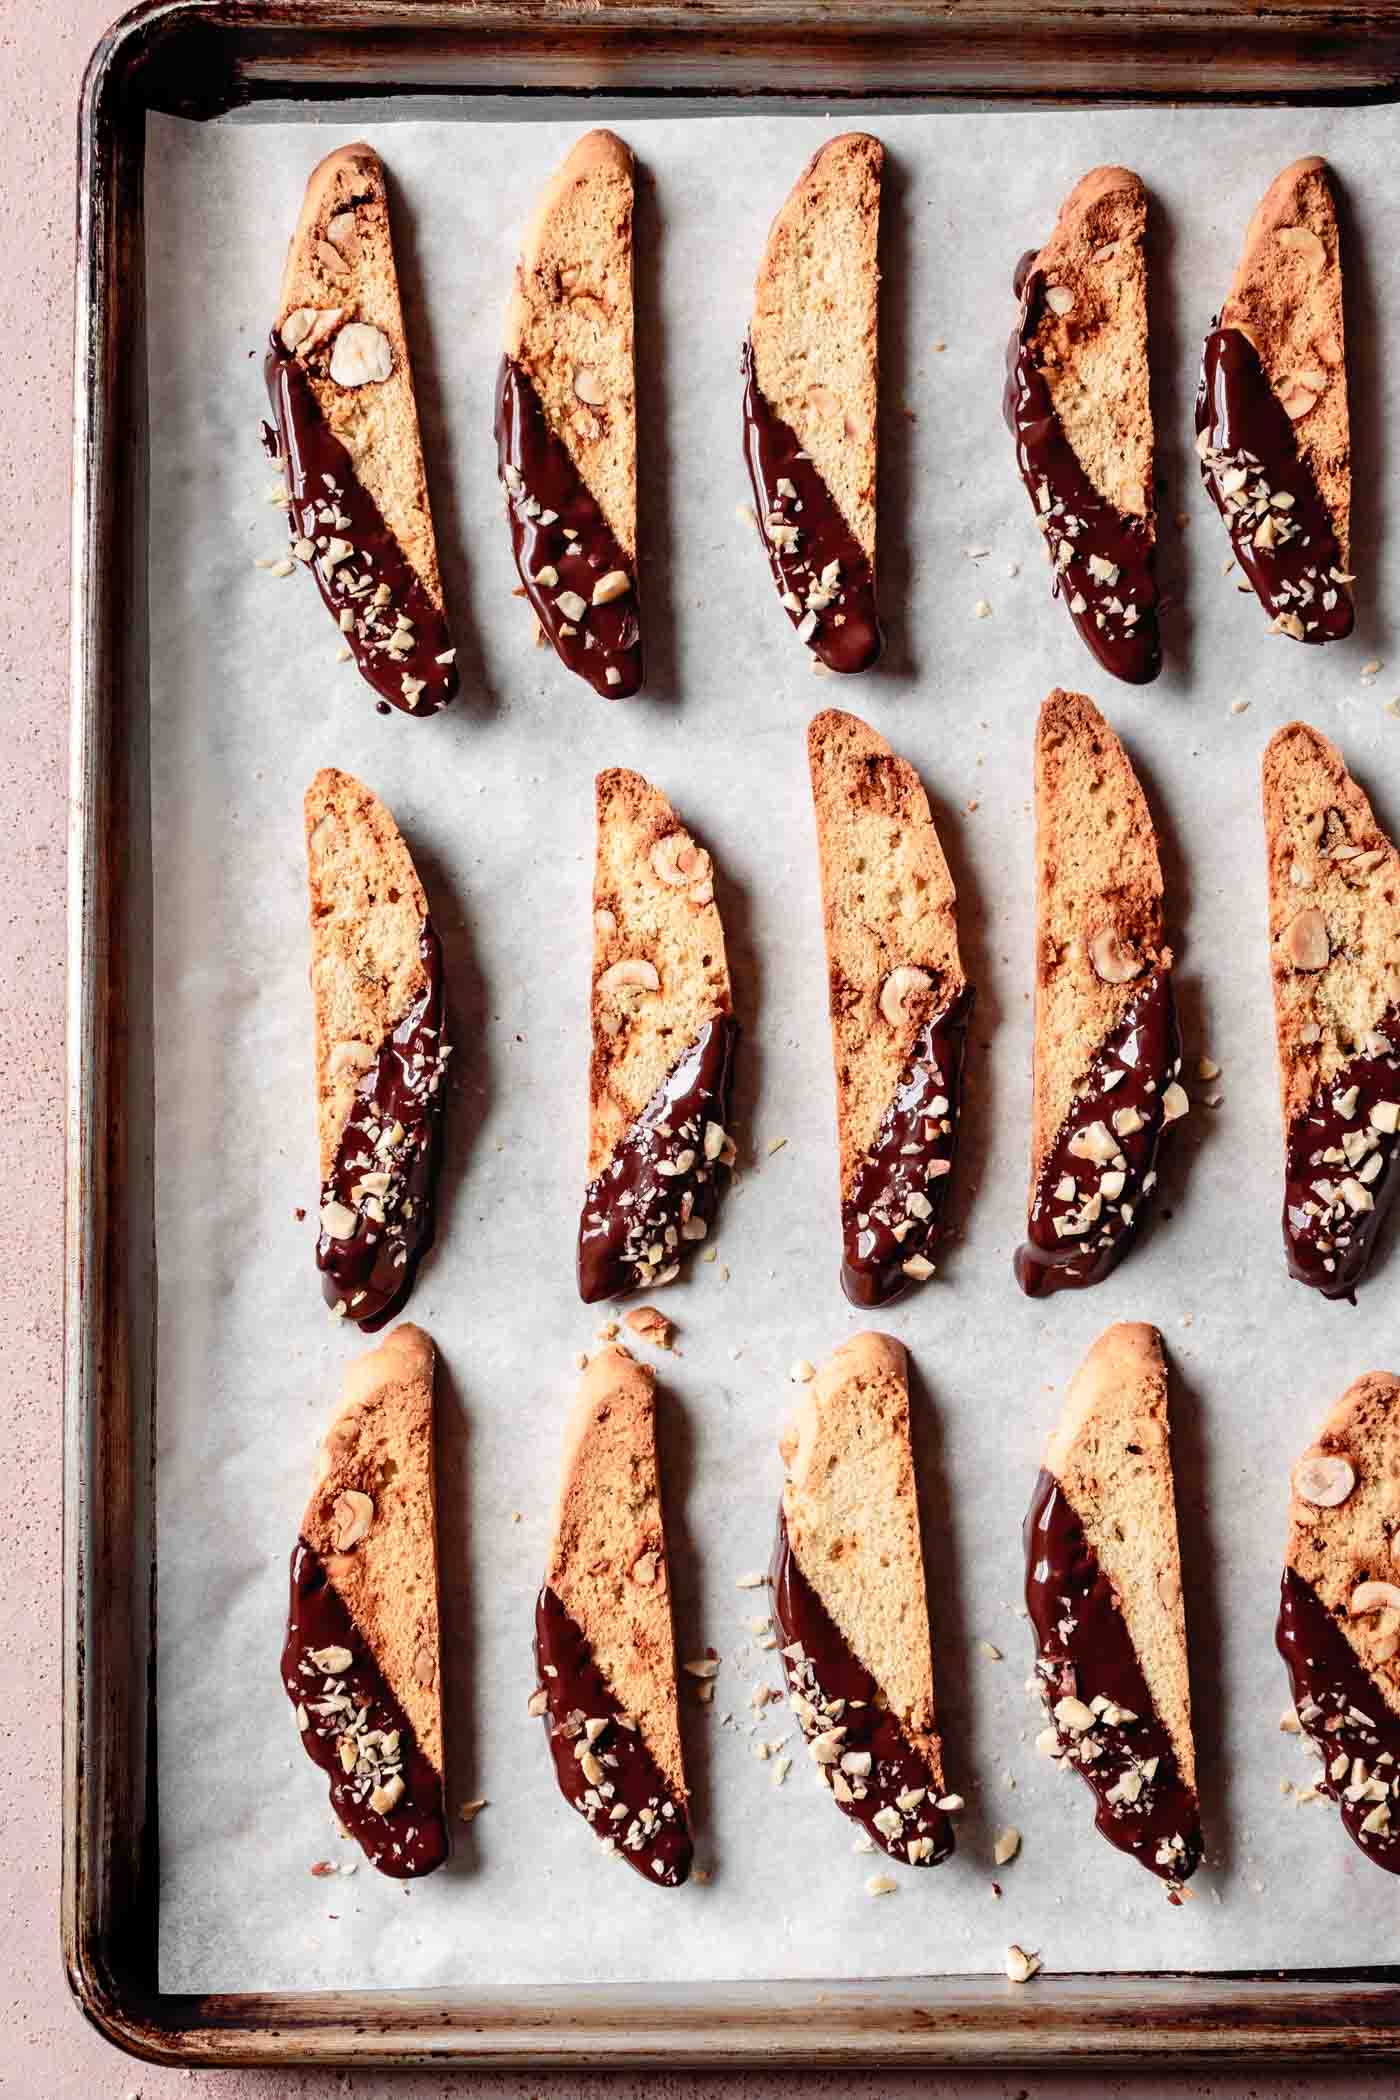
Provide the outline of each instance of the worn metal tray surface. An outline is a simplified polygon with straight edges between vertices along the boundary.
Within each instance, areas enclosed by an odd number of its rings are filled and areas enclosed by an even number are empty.
[[[819,0],[592,0],[576,9],[539,0],[414,4],[412,0],[175,0],[141,7],[102,42],[89,68],[81,104],[74,519],[67,1206],[64,1952],[74,1991],[89,2016],[116,2044],[153,2059],[190,2063],[532,2059],[537,2062],[998,2063],[1400,2054],[1400,1977],[1394,1969],[1222,1975],[1176,1973],[1045,1976],[1027,1991],[992,1977],[766,1983],[179,1996],[158,1991],[154,1500],[155,1330],[150,805],[145,667],[147,429],[142,184],[147,112],[209,118],[242,105],[283,114],[360,95],[401,98],[405,114],[462,93],[577,98],[581,122],[610,106],[702,97],[733,109],[758,92],[821,108],[1096,100],[1392,101],[1400,90],[1400,9],[1376,6],[1039,6],[923,0],[835,9]]]

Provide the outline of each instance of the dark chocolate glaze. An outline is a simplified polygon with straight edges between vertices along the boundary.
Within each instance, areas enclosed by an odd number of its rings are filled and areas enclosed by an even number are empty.
[[[1166,1120],[1166,1089],[1180,1074],[1181,1048],[1168,970],[1155,967],[1132,998],[1119,1023],[1102,1044],[1041,1169],[1029,1213],[1026,1240],[1015,1255],[1014,1271],[1023,1291],[1032,1297],[1095,1284],[1107,1276],[1126,1252],[1140,1224],[1142,1203],[1155,1187],[1158,1143]],[[1101,1160],[1076,1151],[1075,1146],[1104,1146],[1109,1138],[1116,1148]],[[1074,1191],[1062,1197],[1056,1193],[1067,1175],[1074,1183]],[[1119,1128],[1133,1118],[1141,1119],[1137,1130]]]
[[[495,414],[499,474],[504,486],[516,565],[528,600],[560,660],[609,700],[635,695],[644,679],[636,565],[621,547],[560,438],[551,430],[528,373],[507,356],[499,370]],[[602,605],[593,604],[593,592],[602,578],[622,572],[628,579],[628,589]],[[560,597],[570,592],[583,601],[583,608],[560,606]]]
[[[875,1143],[861,1163],[851,1197],[842,1205],[843,1243],[842,1285],[849,1302],[864,1307],[890,1303],[914,1280],[905,1266],[937,1241],[955,1152],[965,1041],[975,995],[966,987],[920,1028],[894,1097],[884,1113]]]
[[[731,1015],[717,1015],[706,1022],[626,1134],[612,1160],[586,1191],[578,1235],[577,1268],[580,1297],[587,1303],[672,1279],[684,1244],[704,1238],[717,1208],[719,1171],[729,1151],[707,1158],[706,1139],[710,1126],[725,1136],[737,1024]]]
[[[814,1760],[814,1768],[844,1812],[863,1826],[885,1853],[902,1863],[933,1867],[949,1857],[956,1847],[949,1813],[940,1807],[935,1777],[883,1700],[884,1695],[872,1674],[859,1662],[801,1570],[792,1549],[782,1506],[770,1575],[775,1618],[782,1637],[781,1659],[790,1702],[808,1745],[818,1742],[832,1753],[830,1761]]]
[[[309,567],[362,676],[379,695],[403,712],[423,717],[441,710],[459,689],[455,655],[446,622],[355,470],[352,460],[323,417],[303,365],[284,346],[274,330],[265,362],[265,374],[291,500],[288,517],[293,553]]]
[[[326,1302],[368,1332],[375,1332],[399,1311],[409,1295],[420,1258],[433,1242],[443,1083],[451,1047],[444,1038],[446,994],[440,942],[427,918],[420,933],[420,956],[428,982],[407,1013],[380,1045],[373,1064],[360,1078],[330,1176],[321,1191],[321,1207],[337,1201],[355,1215],[355,1229],[349,1238],[333,1238],[322,1223],[316,1246]],[[365,1175],[375,1176],[375,1186],[364,1187]]]
[[[1345,1830],[1367,1857],[1391,1873],[1400,1873],[1400,1721],[1313,1587],[1290,1566],[1284,1568],[1275,1642],[1287,1668],[1299,1721],[1320,1752],[1323,1768],[1314,1782],[1318,1791],[1338,1803]],[[1386,1813],[1376,1819],[1385,1826],[1366,1830],[1362,1825],[1384,1807]],[[1333,1761],[1344,1758],[1353,1762],[1333,1775]]]
[[[416,1878],[442,1865],[450,1851],[440,1778],[419,1746],[411,1726],[313,1546],[300,1538],[291,1558],[289,1620],[281,1667],[284,1688],[297,1711],[303,1748],[329,1778],[332,1811],[379,1871],[394,1878]],[[401,1797],[381,1811],[370,1804],[377,1789],[392,1787],[396,1778],[402,1781]],[[339,1670],[324,1667],[314,1659],[335,1648],[348,1651],[351,1662]],[[353,1769],[347,1772],[340,1748],[349,1739],[359,1752]]]
[[[1295,1118],[1287,1132],[1283,1226],[1290,1275],[1329,1297],[1354,1299],[1354,1288],[1366,1271],[1378,1230],[1395,1197],[1397,1134],[1374,1126],[1371,1112],[1380,1107],[1383,1121],[1389,1121],[1383,1103],[1400,1109],[1400,1009],[1391,1008],[1361,1049],[1326,1086],[1317,1088],[1305,1113]]]
[[[544,1719],[560,1791],[610,1849],[616,1850],[647,1880],[672,1888],[687,1880],[694,1855],[686,1805],[676,1800],[634,1721],[629,1722],[592,1655],[589,1643],[554,1591],[546,1585],[536,1604],[535,1659],[540,1688],[546,1697]],[[588,1724],[598,1720],[608,1724],[589,1741]],[[590,1775],[584,1760],[596,1760]]]
[[[1103,667],[1124,682],[1143,685],[1158,676],[1162,662],[1154,569],[1154,540],[1145,520],[1126,516],[1098,492],[1082,467],[1060,423],[1031,341],[1043,310],[1044,274],[1031,268],[1034,254],[1022,258],[1013,283],[1022,308],[1009,342],[1003,404],[1004,418],[1015,440],[1018,465],[1050,552],[1054,593],[1063,597],[1080,636]]]
[[[831,671],[852,674],[866,669],[878,659],[882,645],[871,562],[845,520],[825,482],[790,426],[775,414],[756,382],[751,341],[744,344],[744,448],[760,530],[778,593],[800,637]]]
[[[1025,1524],[1026,1601],[1037,1648],[1036,1674],[1061,1757],[1082,1775],[1097,1797],[1096,1826],[1101,1834],[1175,1889],[1195,1871],[1203,1854],[1198,1799],[1182,1778],[1170,1738],[1157,1713],[1115,1593],[1090,1548],[1081,1523],[1054,1476],[1042,1468]],[[1055,1712],[1058,1704],[1069,1698],[1092,1710],[1092,1726],[1080,1729],[1073,1714]]]
[[[1254,346],[1239,329],[1216,326],[1205,342],[1195,416],[1202,475],[1206,488],[1228,526],[1235,556],[1266,611],[1296,639],[1315,644],[1343,638],[1353,630],[1354,618],[1338,542],[1316,484],[1298,449],[1291,420],[1268,381]],[[1267,516],[1273,544],[1260,546],[1254,537]]]

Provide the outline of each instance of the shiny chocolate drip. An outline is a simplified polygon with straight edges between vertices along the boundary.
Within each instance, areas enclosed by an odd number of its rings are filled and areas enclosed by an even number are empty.
[[[685,1804],[677,1801],[634,1720],[626,1716],[594,1659],[587,1640],[554,1591],[546,1586],[539,1594],[536,1609],[535,1657],[547,1733],[560,1791],[611,1851],[616,1850],[645,1878],[671,1888],[687,1880],[694,1852]]]
[[[1392,1007],[1358,1053],[1314,1093],[1306,1111],[1293,1119],[1287,1134],[1283,1226],[1290,1275],[1330,1298],[1354,1298],[1354,1288],[1365,1273],[1380,1226],[1393,1201],[1397,1184],[1394,1168],[1400,1120],[1400,1009]]]
[[[936,1243],[955,1151],[965,1041],[974,995],[966,985],[945,1007],[920,1027],[894,1096],[882,1118],[876,1141],[861,1163],[851,1196],[842,1205],[843,1243],[842,1285],[849,1302],[865,1308],[890,1302],[927,1273],[925,1249]]]
[[[707,1021],[625,1135],[610,1163],[586,1191],[578,1236],[577,1268],[580,1297],[587,1303],[672,1279],[684,1244],[704,1238],[717,1208],[719,1170],[731,1155],[726,1130],[737,1024],[731,1015],[717,1015]]]
[[[933,1867],[952,1855],[956,1841],[948,1812],[940,1807],[937,1778],[890,1711],[875,1677],[858,1661],[798,1565],[789,1540],[785,1513],[780,1506],[778,1532],[770,1574],[775,1618],[782,1637],[781,1659],[790,1702],[807,1742],[830,1748],[830,1760],[816,1760],[815,1769],[845,1813],[863,1826],[884,1852],[903,1863]]]
[[[1014,1274],[1027,1296],[1043,1296],[1063,1288],[1084,1288],[1105,1278],[1126,1252],[1140,1223],[1142,1203],[1156,1185],[1155,1165],[1162,1128],[1170,1119],[1168,1089],[1180,1071],[1181,1049],[1168,971],[1159,967],[1151,972],[1098,1052],[1041,1169],[1029,1213],[1026,1240],[1015,1255]]]
[[[1317,644],[1346,637],[1353,630],[1354,616],[1338,542],[1316,483],[1299,452],[1290,418],[1270,385],[1252,343],[1239,329],[1217,326],[1205,341],[1195,415],[1197,445],[1205,487],[1228,526],[1236,559],[1278,629],[1303,642]]]
[[[1391,1873],[1400,1873],[1400,1721],[1311,1584],[1288,1566],[1284,1568],[1275,1642],[1287,1668],[1299,1721],[1321,1754],[1322,1769],[1314,1784],[1319,1792],[1338,1803],[1345,1830],[1367,1857]]]
[[[414,1878],[431,1872],[445,1861],[450,1850],[440,1779],[419,1746],[411,1726],[313,1546],[300,1538],[291,1558],[289,1620],[281,1667],[284,1689],[296,1709],[303,1748],[329,1778],[332,1811],[379,1871],[394,1878]]]
[[[857,673],[877,661],[882,645],[871,562],[842,515],[828,487],[791,427],[776,415],[757,384],[751,341],[743,350],[744,394],[744,447],[760,529],[780,598],[802,641],[833,672]]]
[[[1024,1528],[1027,1605],[1037,1647],[1036,1674],[1057,1744],[1056,1756],[1079,1772],[1097,1796],[1096,1826],[1101,1834],[1175,1889],[1195,1871],[1203,1853],[1197,1796],[1183,1781],[1169,1736],[1156,1711],[1116,1595],[1088,1543],[1082,1526],[1054,1475],[1042,1469]]]
[[[368,1332],[375,1332],[399,1311],[411,1290],[418,1263],[432,1243],[442,1103],[441,1089],[451,1048],[445,1039],[445,986],[440,942],[427,918],[420,933],[420,955],[427,982],[417,999],[383,1042],[358,1084],[330,1176],[322,1188],[317,1257],[327,1304]],[[327,1221],[327,1206],[338,1206],[347,1217],[331,1216],[331,1224],[353,1223],[350,1232],[332,1234]]]
[[[608,699],[626,698],[638,692],[644,678],[636,565],[621,547],[560,438],[550,429],[536,390],[524,369],[508,356],[502,360],[497,385],[495,420],[499,474],[505,488],[515,561],[525,593],[547,637],[562,662]],[[596,601],[598,590],[616,593]]]
[[[1051,557],[1053,593],[1063,597],[1080,636],[1104,669],[1125,682],[1142,685],[1156,678],[1162,666],[1153,537],[1145,520],[1126,516],[1100,494],[1086,474],[1061,425],[1031,341],[1042,313],[1046,287],[1042,273],[1028,267],[1034,256],[1023,258],[1013,287],[1023,303],[1008,346],[1003,412],[1015,441],[1020,474],[1032,500]]]
[[[442,610],[436,606],[355,470],[350,455],[324,419],[302,362],[286,350],[275,330],[265,360],[265,374],[276,425],[275,455],[283,459],[291,501],[288,516],[293,555],[310,569],[363,678],[386,700],[405,713],[423,716],[440,711],[459,689],[455,653]]]

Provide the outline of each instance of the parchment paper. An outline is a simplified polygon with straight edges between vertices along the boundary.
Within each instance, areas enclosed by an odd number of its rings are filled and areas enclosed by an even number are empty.
[[[519,232],[543,180],[602,102],[561,122],[390,121],[371,108],[319,124],[152,120],[148,156],[159,1295],[159,1719],[161,1986],[169,1991],[998,1970],[1013,1938],[1057,1969],[1318,1965],[1400,1957],[1394,1885],[1349,1845],[1330,1806],[1285,1795],[1316,1770],[1277,1725],[1288,1696],[1272,1638],[1290,1461],[1348,1380],[1395,1361],[1395,1255],[1383,1253],[1356,1309],[1324,1303],[1285,1278],[1279,1235],[1280,1140],[1271,1029],[1257,764],[1270,731],[1299,712],[1339,740],[1393,832],[1400,815],[1389,625],[1400,561],[1379,527],[1396,423],[1400,284],[1391,245],[1392,128],[1382,112],[1143,111],[874,117],[888,148],[882,469],[884,666],[859,681],[816,680],[779,607],[743,504],[738,356],[767,223],[809,153],[851,116],[617,117],[644,170],[637,230],[648,694],[610,708],[533,646],[497,495],[491,418],[500,326]],[[874,1901],[854,1842],[776,1706],[753,1724],[751,1686],[778,1679],[752,1627],[766,1600],[736,1579],[766,1565],[781,1474],[775,1447],[795,1358],[819,1360],[859,1324],[840,1295],[831,1073],[804,730],[827,704],[863,713],[922,771],[959,888],[965,956],[978,993],[954,1214],[963,1232],[935,1280],[882,1318],[911,1348],[949,1781],[967,1796],[956,1861]],[[445,936],[457,1045],[440,1234],[409,1308],[441,1351],[443,1600],[451,1727],[449,1802],[489,1797],[447,1871],[418,1886],[308,1872],[315,1860],[350,1861],[278,1683],[287,1570],[318,1438],[357,1337],[324,1314],[312,1254],[317,1191],[300,794],[322,763],[360,774],[397,813]],[[547,1542],[561,1424],[603,1312],[579,1306],[571,1263],[583,1168],[593,771],[612,762],[643,769],[714,852],[744,1038],[737,1122],[743,1165],[708,1263],[663,1295],[680,1347],[658,1365],[681,1654],[723,1657],[712,1708],[683,1694],[704,1882],[664,1894],[609,1860],[557,1795],[540,1724],[530,1719],[532,1605]],[[1032,1305],[1009,1273],[1026,1197],[1032,896],[1031,742],[1037,704],[1059,682],[1091,691],[1128,742],[1160,824],[1187,1046],[1222,1065],[1165,1152],[1163,1202],[1139,1249],[1102,1288]],[[1167,1339],[1209,1866],[1183,1909],[1094,1835],[1088,1792],[1037,1757],[1019,1533],[1042,1442],[1089,1342],[1117,1318],[1153,1319]],[[256,569],[285,545],[258,442],[262,348],[306,174],[321,152],[364,131],[388,159],[435,512],[466,692],[432,722],[378,718],[308,581]],[[1166,582],[1186,603],[1167,619],[1167,672],[1145,692],[1113,685],[1084,654],[1048,583],[998,407],[1013,267],[1085,167],[1120,159],[1150,184]],[[1318,653],[1268,636],[1198,481],[1189,420],[1200,341],[1226,289],[1249,213],[1279,167],[1309,149],[1330,157],[1346,194],[1360,617],[1354,640]],[[1023,1832],[1020,1858],[994,1870],[991,1840],[1007,1824]],[[787,1733],[785,1784],[755,1750]]]

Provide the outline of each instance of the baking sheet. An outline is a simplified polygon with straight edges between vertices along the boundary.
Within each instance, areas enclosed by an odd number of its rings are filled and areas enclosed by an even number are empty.
[[[1357,1309],[1325,1304],[1285,1278],[1257,777],[1266,736],[1298,712],[1339,740],[1392,832],[1400,817],[1389,622],[1400,558],[1381,532],[1397,388],[1400,287],[1384,230],[1394,162],[1382,112],[1209,110],[878,116],[888,151],[883,321],[882,667],[859,681],[816,680],[778,605],[744,505],[738,354],[767,223],[809,152],[854,116],[616,117],[640,159],[638,306],[648,693],[610,708],[533,646],[497,492],[490,413],[500,325],[519,230],[546,175],[603,102],[574,121],[392,121],[374,107],[328,124],[151,119],[147,159],[159,1305],[160,1988],[169,1991],[999,1971],[1008,1941],[1041,1950],[1047,1969],[1352,1965],[1400,1957],[1393,1887],[1346,1842],[1330,1806],[1284,1794],[1314,1770],[1278,1725],[1287,1689],[1271,1643],[1289,1461],[1350,1378],[1393,1361],[1395,1256],[1384,1250]],[[967,1797],[956,1860],[872,1900],[852,1827],[819,1794],[795,1728],[749,1707],[753,1685],[778,1681],[743,1574],[766,1565],[781,1474],[775,1448],[795,1358],[819,1360],[861,1323],[839,1294],[832,1089],[804,729],[826,704],[862,712],[922,771],[960,892],[965,959],[977,992],[951,1249],[936,1280],[881,1317],[910,1346],[948,1780]],[[308,1869],[360,1856],[334,1833],[322,1780],[301,1753],[278,1676],[288,1555],[352,1333],[323,1314],[313,1257],[316,1181],[300,795],[326,762],[363,776],[397,812],[444,934],[457,1042],[439,1239],[408,1310],[438,1342],[449,1803],[488,1797],[448,1870],[417,1886]],[[679,1347],[660,1361],[662,1441],[681,1655],[722,1657],[712,1707],[683,1691],[703,1882],[663,1894],[608,1859],[557,1795],[540,1724],[530,1719],[532,1602],[546,1550],[562,1419],[605,1310],[578,1305],[571,1267],[584,1149],[593,771],[611,763],[647,772],[715,855],[743,1039],[736,1121],[743,1168],[705,1262],[662,1295]],[[1030,1055],[1031,743],[1037,703],[1059,681],[1091,691],[1129,743],[1160,825],[1187,1049],[1222,1065],[1166,1151],[1160,1211],[1131,1259],[1094,1292],[1030,1304],[1009,1274],[1023,1216]],[[1089,1342],[1119,1317],[1153,1319],[1167,1340],[1209,1867],[1182,1908],[1093,1834],[1089,1793],[1037,1757],[1019,1531],[1043,1439]],[[363,130],[388,160],[430,476],[465,695],[429,723],[379,718],[309,584],[255,568],[285,545],[258,444],[262,348],[306,174],[321,152]],[[1145,691],[1113,686],[1083,653],[1048,583],[998,407],[1012,268],[1086,166],[1120,158],[1150,185],[1165,576],[1167,671]],[[1198,481],[1189,423],[1198,351],[1256,200],[1279,167],[1307,149],[1330,157],[1346,195],[1360,617],[1351,642],[1313,653],[1276,639],[1222,571],[1229,548]],[[1024,1840],[1014,1863],[993,1867],[992,1839],[1013,1824]]]

